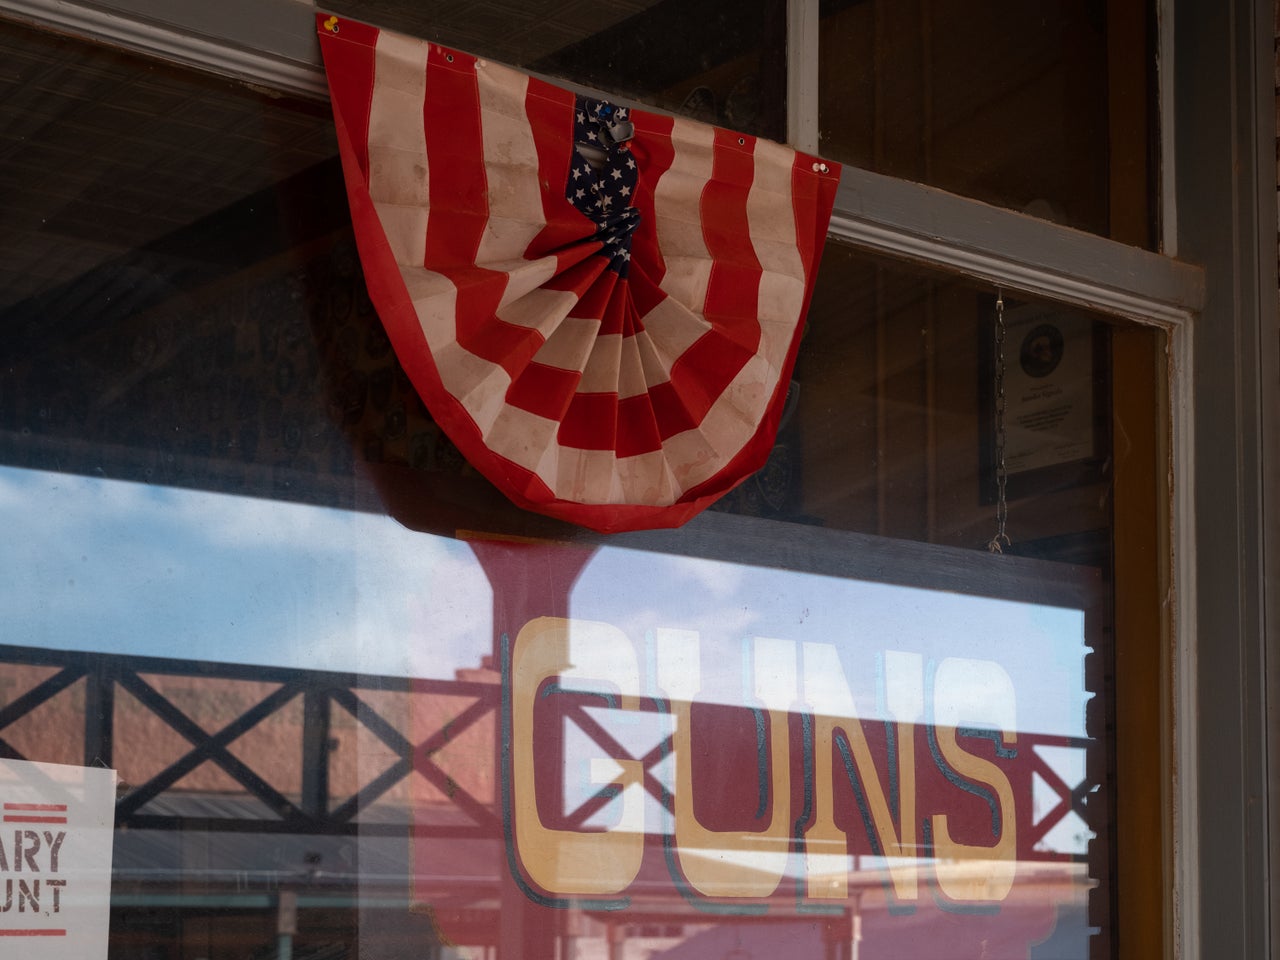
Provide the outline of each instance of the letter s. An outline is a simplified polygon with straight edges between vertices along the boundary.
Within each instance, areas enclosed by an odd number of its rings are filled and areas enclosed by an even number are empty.
[[[935,855],[942,861],[986,861],[980,874],[967,869],[954,874],[940,862],[937,876],[940,889],[951,899],[969,901],[997,901],[1005,899],[1011,891],[1017,867],[1016,820],[1012,785],[1003,771],[993,763],[960,748],[955,729],[961,725],[989,725],[999,730],[1004,744],[1016,742],[1015,719],[1015,694],[1011,678],[999,664],[989,661],[947,657],[938,667],[934,681],[934,727],[941,756],[957,774],[969,781],[983,783],[994,789],[998,803],[998,819],[992,824],[996,842],[991,846],[967,844],[952,840],[946,814],[932,816]]]

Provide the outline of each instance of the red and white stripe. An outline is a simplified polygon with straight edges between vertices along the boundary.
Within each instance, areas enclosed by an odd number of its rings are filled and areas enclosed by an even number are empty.
[[[319,24],[358,241],[371,295],[404,367],[438,422],[472,463],[520,505],[604,530],[681,524],[763,464],[771,448],[839,172],[780,145],[689,121],[632,111],[639,177],[634,204],[642,213],[626,280],[609,271],[592,224],[563,197],[572,154],[574,95],[516,71],[435,45],[343,20],[336,33]]]
[[[67,806],[62,804],[24,803],[4,802],[3,807],[3,822],[8,823],[43,824],[65,824],[67,820]]]

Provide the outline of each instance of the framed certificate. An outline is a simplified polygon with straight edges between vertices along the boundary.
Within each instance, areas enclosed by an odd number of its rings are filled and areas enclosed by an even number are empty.
[[[1003,374],[1005,444],[1004,457],[1008,478],[1007,496],[1012,499],[1039,492],[1101,481],[1105,462],[1109,374],[1106,328],[1087,315],[1050,304],[1015,304],[1006,305]],[[983,364],[980,387],[981,405],[986,426],[982,433],[982,502],[994,502],[997,459],[997,363],[995,349],[995,312],[993,307],[990,322],[983,325]]]

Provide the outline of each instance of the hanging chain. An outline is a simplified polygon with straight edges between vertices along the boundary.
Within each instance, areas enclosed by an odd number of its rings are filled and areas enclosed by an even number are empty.
[[[1010,546],[1011,542],[1006,532],[1007,514],[1006,416],[1005,371],[1006,364],[1005,351],[1006,329],[1002,291],[997,290],[994,348],[995,358],[994,382],[995,444],[995,469],[997,493],[996,517],[997,525],[996,535],[987,543],[988,551],[995,553],[1003,553],[1003,547]]]

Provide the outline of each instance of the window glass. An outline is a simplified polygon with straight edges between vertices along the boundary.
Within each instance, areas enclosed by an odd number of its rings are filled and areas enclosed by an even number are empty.
[[[522,3],[385,0],[343,0],[330,6],[335,12],[543,74],[556,77],[743,132],[782,141],[786,134],[786,0],[751,0],[731,5],[705,0],[605,0],[589,4],[572,0],[534,0]]]
[[[912,180],[1138,245],[1153,244],[1148,146],[1151,141],[1147,4],[1139,0],[1064,2],[1057,0],[977,5],[960,0],[833,2],[821,3],[820,138],[824,155],[896,177]]]
[[[819,5],[818,152],[851,165],[929,185],[1140,246],[1154,246],[1156,215],[1152,201],[1152,79],[1149,35],[1153,18],[1146,0],[1039,1],[982,6],[951,0],[906,3],[881,0],[824,0]],[[408,3],[397,0],[343,0],[334,7],[339,13],[738,130],[783,140],[787,129],[786,4],[778,0],[754,0],[746,6],[672,0],[586,4],[547,0],[525,5]]]
[[[0,830],[0,852],[47,882],[13,890],[19,913],[0,911],[0,930],[41,928],[76,935],[85,909],[108,906],[110,957],[668,957],[1109,956],[1115,937],[1111,887],[1109,327],[1096,318],[943,277],[828,246],[777,445],[765,468],[684,529],[603,538],[517,510],[472,471],[431,421],[397,365],[362,284],[328,120],[323,112],[7,26],[0,174],[8,192],[1,296],[0,561],[10,578],[0,609],[0,781],[45,821],[86,805],[104,768],[119,778],[100,806],[114,832],[108,885],[52,922],[54,843],[79,851],[72,826],[33,826],[42,849]],[[1003,458],[1010,542],[989,553]],[[51,790],[68,768],[84,779],[73,802]]]

